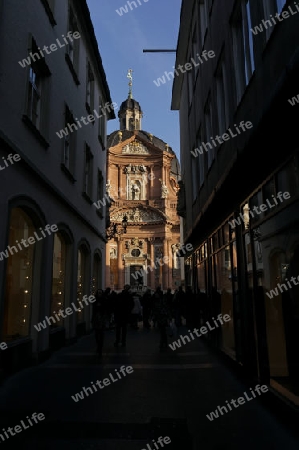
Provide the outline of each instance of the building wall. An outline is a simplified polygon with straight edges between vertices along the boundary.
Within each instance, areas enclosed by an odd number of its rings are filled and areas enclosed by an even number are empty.
[[[216,56],[200,65],[197,75],[194,70],[174,79],[172,109],[180,109],[182,179],[185,184],[186,202],[184,225],[184,240],[192,243],[196,251],[186,261],[186,283],[191,284],[196,292],[202,291],[197,301],[202,301],[202,322],[220,313],[228,313],[233,318],[216,333],[211,332],[209,339],[250,373],[254,379],[258,378],[290,399],[294,404],[299,405],[297,376],[299,364],[295,347],[298,336],[298,299],[296,283],[291,279],[298,276],[298,200],[299,196],[298,159],[296,128],[297,110],[287,100],[296,95],[299,59],[297,34],[299,15],[292,2],[266,1],[261,2],[227,1],[183,2],[181,24],[176,65],[187,62],[191,50],[192,36],[196,36],[193,47],[198,52],[213,50]],[[234,137],[206,151],[202,144],[239,126],[241,121],[251,122],[252,126]],[[290,14],[284,20],[266,28],[263,21],[275,16],[278,5]],[[262,25],[262,30],[255,35],[249,29]],[[203,151],[195,157],[190,153],[201,146]],[[267,295],[280,284],[277,295]],[[206,9],[206,26],[202,27],[204,10]],[[208,104],[211,111],[211,128],[209,125]],[[289,192],[281,202],[279,196]],[[240,222],[234,226],[233,219]]]
[[[20,155],[20,160],[1,170],[1,198],[0,253],[15,244],[16,238],[30,237],[34,231],[40,234],[47,224],[57,224],[58,230],[25,249],[20,247],[2,256],[0,275],[1,307],[1,338],[7,342],[9,348],[1,354],[1,364],[7,371],[27,363],[33,357],[38,358],[65,342],[90,329],[91,306],[86,306],[59,320],[52,315],[60,308],[64,310],[85,295],[89,295],[103,285],[105,266],[105,217],[99,215],[93,203],[106,182],[106,121],[115,116],[112,110],[99,120],[79,126],[81,116],[88,117],[87,94],[87,61],[94,76],[92,92],[88,100],[93,109],[99,110],[100,97],[104,104],[111,101],[110,95],[100,57],[95,46],[93,28],[87,13],[86,3],[74,1],[30,1],[21,4],[13,0],[2,4],[0,35],[1,40],[0,53],[1,87],[0,151],[2,166],[10,153]],[[27,57],[33,38],[40,48],[56,43],[57,49],[40,60],[35,56],[36,63],[32,67],[41,77],[41,84],[36,77],[36,88],[41,94],[42,107],[40,113],[43,122],[37,122],[35,127],[28,114],[28,94],[30,74],[30,66],[22,67],[18,62]],[[78,46],[78,57],[73,70],[67,59],[68,45],[60,49],[56,39],[65,44],[62,35],[66,36],[70,28],[69,17],[69,7],[73,12],[81,38],[72,42]],[[59,138],[56,133],[67,126],[66,104],[76,121],[77,128],[65,138]],[[33,326],[51,315],[55,318],[39,333]],[[47,77],[41,66],[45,61],[48,69]],[[80,263],[79,250],[84,261]],[[69,147],[65,143],[70,136]],[[87,168],[88,154],[91,160]],[[65,148],[69,148],[69,155],[65,152]],[[82,272],[77,271],[81,263]]]

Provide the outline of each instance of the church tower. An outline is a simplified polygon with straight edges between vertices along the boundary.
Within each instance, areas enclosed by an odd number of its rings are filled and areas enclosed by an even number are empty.
[[[137,101],[133,99],[132,94],[132,69],[129,69],[127,77],[130,79],[129,86],[129,92],[128,97],[121,105],[119,110],[118,115],[120,122],[120,130],[134,131],[135,130],[141,130],[141,121],[143,114],[140,105]]]
[[[125,284],[129,284],[135,288],[148,288],[155,289],[159,284],[164,290],[169,288],[174,289],[182,282],[181,258],[177,254],[180,245],[180,219],[177,214],[177,194],[179,187],[180,172],[179,163],[174,152],[169,145],[159,138],[141,128],[142,111],[140,105],[132,96],[132,70],[130,69],[127,76],[129,80],[129,93],[127,98],[121,105],[118,116],[120,121],[120,129],[111,133],[108,138],[107,171],[107,193],[113,201],[109,211],[110,226],[107,230],[106,273],[106,285],[114,289],[122,289]]]

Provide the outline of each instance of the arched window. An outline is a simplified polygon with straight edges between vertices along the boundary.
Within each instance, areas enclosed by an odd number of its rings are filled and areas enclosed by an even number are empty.
[[[129,130],[132,131],[135,129],[135,123],[134,118],[130,118],[129,121]]]
[[[30,324],[32,301],[32,293],[34,270],[34,266],[35,244],[28,244],[28,238],[34,238],[34,233],[36,230],[31,219],[23,209],[19,208],[12,208],[10,217],[8,247],[6,251],[1,254],[1,260],[7,257],[6,285],[4,303],[4,314],[3,339],[7,341],[30,335]]]
[[[52,286],[51,313],[51,315],[57,313],[61,309],[65,309],[65,285],[66,263],[66,244],[64,239],[61,233],[56,233],[54,236],[53,263]],[[57,321],[52,327],[63,326],[63,318],[59,316],[60,318],[59,322]]]

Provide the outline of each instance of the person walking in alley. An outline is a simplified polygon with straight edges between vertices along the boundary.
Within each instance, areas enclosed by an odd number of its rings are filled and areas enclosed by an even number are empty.
[[[187,286],[185,300],[185,310],[186,326],[189,327],[195,326],[195,322],[196,318],[195,319],[196,309],[196,297],[193,291],[191,286]]]
[[[134,306],[134,301],[130,290],[131,286],[127,284],[124,288],[122,292],[118,294],[117,298],[115,299],[114,310],[114,316],[116,328],[116,340],[113,346],[117,347],[121,340],[121,342],[123,347],[127,346],[126,345],[127,325],[130,319],[130,314]]]
[[[170,289],[169,287],[164,295],[167,305],[170,310],[172,309],[173,297],[173,295],[171,291],[171,287]]]
[[[167,348],[167,333],[166,329],[172,319],[170,310],[167,305],[166,300],[164,297],[160,287],[158,287],[154,294],[154,298],[153,315],[154,319],[157,323],[160,333],[160,350],[164,347]]]
[[[109,309],[111,312],[111,316],[110,320],[109,329],[111,330],[115,328],[115,321],[114,314],[115,306],[118,296],[118,294],[113,290],[112,290],[109,296]]]
[[[131,312],[131,327],[136,330],[138,330],[139,329],[138,324],[138,320],[142,314],[142,310],[141,305],[139,298],[140,297],[136,294],[134,295],[133,296],[134,306]]]
[[[109,315],[107,304],[107,299],[104,294],[102,289],[97,289],[95,296],[96,300],[93,305],[93,308],[91,322],[92,326],[95,331],[95,336],[97,347],[97,352],[99,359],[102,355],[104,340],[104,333],[106,326],[107,319]]]
[[[147,289],[143,296],[141,301],[143,310],[143,327],[148,329],[151,328],[151,324],[150,326],[149,320],[152,310],[152,299],[151,290],[149,289]]]
[[[182,315],[184,315],[185,305],[185,293],[183,290],[182,286],[179,286],[178,291],[174,294],[173,303],[174,306],[175,324],[178,329],[182,324]]]

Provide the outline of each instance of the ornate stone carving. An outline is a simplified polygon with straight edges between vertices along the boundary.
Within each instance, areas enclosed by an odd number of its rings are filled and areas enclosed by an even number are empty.
[[[110,250],[110,259],[116,259],[117,257],[117,249],[113,247],[111,247]]]
[[[131,168],[131,164],[129,164],[129,165],[124,167],[124,173],[126,174],[130,172]]]
[[[142,173],[147,172],[147,168],[143,165],[138,166],[129,164],[125,167],[124,168],[124,173],[126,174],[130,174]]]
[[[180,251],[181,246],[180,243],[175,243],[177,244],[172,244],[171,246],[173,253],[176,253],[179,249]]]
[[[162,199],[167,198],[168,194],[168,189],[165,183],[163,181],[161,188],[161,197]]]
[[[139,237],[135,237],[130,240],[132,241],[126,241],[126,248],[128,249],[132,246],[136,247],[134,248],[138,248],[142,249],[144,245],[144,241],[138,238]]]
[[[110,195],[112,186],[111,185],[110,181],[109,179],[106,185],[106,192],[108,195],[109,197]]]
[[[124,215],[127,215],[128,220],[129,224],[131,222],[142,222],[149,223],[156,222],[161,223],[164,221],[163,217],[156,212],[144,209],[134,208],[135,209],[130,209],[126,211],[121,211],[112,213],[110,219],[113,222],[121,222],[123,219]]]
[[[139,186],[135,183],[134,182],[131,186],[132,196],[132,200],[140,200],[140,192],[141,194]]]
[[[124,154],[149,154],[149,152],[147,148],[141,143],[137,141],[134,141],[130,143],[123,147],[122,152]]]

